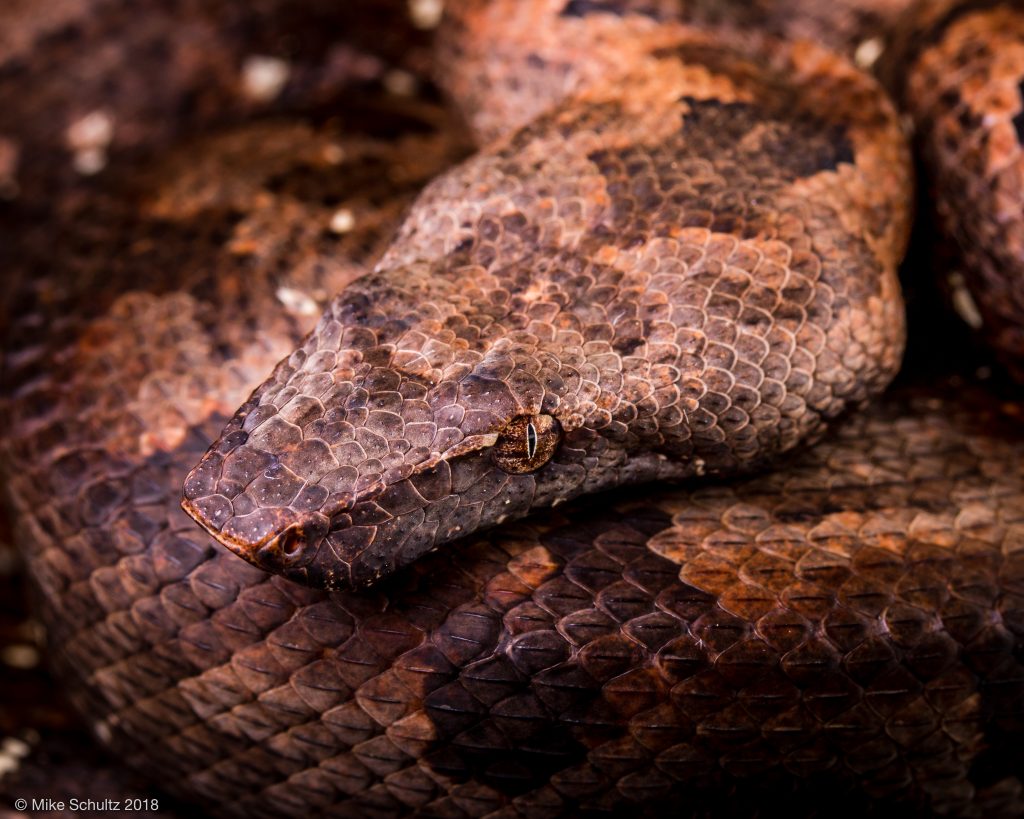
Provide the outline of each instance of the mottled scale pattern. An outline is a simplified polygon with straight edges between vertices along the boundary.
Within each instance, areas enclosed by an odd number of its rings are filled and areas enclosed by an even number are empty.
[[[668,41],[654,57],[688,75],[659,140],[637,153],[635,136],[658,108],[639,96],[635,108],[593,89],[583,105],[547,114],[546,131],[523,131],[443,179],[429,193],[440,210],[415,209],[386,263],[329,307],[318,331],[302,341],[330,290],[352,281],[383,248],[383,239],[413,190],[459,155],[460,146],[432,129],[441,118],[382,117],[388,145],[337,126],[266,121],[195,142],[54,202],[45,224],[27,221],[11,280],[19,290],[3,347],[0,458],[19,545],[47,625],[54,667],[100,741],[155,782],[214,813],[251,816],[1017,816],[1024,814],[1024,444],[1021,401],[963,382],[904,385],[810,450],[792,454],[754,477],[697,476],[752,446],[784,448],[734,426],[736,409],[753,413],[794,396],[824,416],[887,380],[884,367],[865,373],[863,393],[849,372],[863,372],[864,320],[859,308],[806,351],[844,377],[820,381],[770,359],[773,336],[724,331],[724,317],[763,310],[768,286],[754,283],[756,271],[793,285],[776,288],[777,327],[818,338],[804,318],[896,291],[890,273],[902,251],[908,190],[904,151],[871,83],[805,45],[762,63],[763,53]],[[604,458],[621,441],[667,440],[705,460],[684,486],[661,485],[576,502],[464,539],[418,561],[368,592],[314,590],[247,565],[194,525],[179,507],[181,480],[264,372],[299,343],[277,372],[327,360],[342,319],[360,311],[382,333],[410,333],[377,299],[398,263],[409,273],[396,290],[443,342],[417,347],[398,389],[374,393],[380,413],[400,398],[411,414],[425,411],[414,381],[442,364],[478,368],[473,352],[501,326],[515,351],[579,333],[564,307],[588,302],[601,317],[628,311],[554,369],[548,357],[514,383],[543,406],[566,395],[554,377],[586,384],[594,415],[605,423]],[[705,338],[684,355],[703,358],[705,389],[683,408],[696,418],[714,417],[687,437],[667,422],[653,369],[624,370],[606,381],[599,363],[637,359],[637,321],[657,330],[665,301],[645,300],[637,287],[693,270],[686,317]],[[517,139],[538,170],[578,126],[582,144],[595,143],[570,186],[565,208],[539,174],[521,174],[509,147]],[[529,266],[545,290],[517,286],[525,270],[494,262],[543,234],[555,245],[545,261]],[[752,404],[736,363],[759,359],[767,377],[776,372],[786,395]],[[630,188],[606,191],[602,221],[626,239],[616,245],[585,220],[593,191],[573,187],[601,177]],[[693,223],[660,237],[656,248],[631,243],[638,232],[672,231],[671,219],[645,204],[667,194]],[[495,490],[472,472],[452,484],[441,466],[423,485],[480,498]],[[600,399],[619,395],[630,376],[649,386],[628,424]],[[245,488],[269,507],[283,496],[282,469]],[[902,312],[885,307],[887,367],[899,350]],[[323,466],[323,453],[299,447],[286,460],[307,477]],[[874,259],[877,282],[841,275],[844,260]],[[453,193],[468,177],[478,186],[512,180],[470,204]],[[462,404],[426,405],[432,416],[454,424]],[[308,411],[300,402],[273,407],[292,426]],[[567,2],[583,17],[623,3]],[[815,78],[822,92],[808,98],[790,92],[801,79]],[[758,192],[746,202],[728,196],[736,179]],[[344,97],[347,124],[373,118]],[[729,136],[713,155],[699,155],[715,133]],[[474,284],[457,279],[445,259],[469,268]],[[539,186],[529,209],[516,180]],[[736,381],[710,376],[732,366]]]
[[[0,367],[4,502],[9,505],[12,535],[27,560],[35,587],[50,589],[37,598],[39,616],[51,625],[69,613],[49,573],[36,576],[31,544],[39,537],[66,543],[69,570],[86,549],[97,561],[71,582],[70,597],[80,601],[85,586],[103,587],[102,564],[126,546],[130,552],[165,527],[185,469],[173,477],[168,453],[191,445],[195,456],[267,369],[310,329],[329,294],[368,269],[412,199],[427,181],[466,152],[459,135],[435,104],[340,97],[356,123],[315,125],[300,117],[257,122],[190,139],[148,161],[120,164],[98,180],[52,202],[52,211],[17,235],[11,232],[9,274],[15,300],[4,324]],[[20,771],[0,784],[0,806],[22,797],[114,799],[162,795],[133,778],[102,770],[107,760],[89,756],[89,749],[52,746],[46,723],[14,720],[44,733],[41,759],[24,760]],[[5,727],[11,712],[47,713],[13,698],[2,703]],[[186,559],[178,544],[165,536],[161,562]],[[134,509],[126,519],[115,512],[127,487]],[[352,220],[344,231],[332,227],[340,211]],[[48,462],[43,472],[25,472],[23,464]],[[92,624],[103,618],[93,603],[86,603]],[[92,639],[102,644],[111,636],[103,629]],[[65,766],[61,754],[85,757]],[[64,683],[81,684],[76,671]],[[54,235],[65,252],[54,253]],[[159,813],[172,816],[165,800]]]
[[[958,2],[919,3],[901,22],[888,58],[890,83],[913,119],[928,179],[930,198],[942,228],[955,238],[960,253],[962,273],[973,305],[962,310],[1020,379],[1024,379],[1024,130],[1024,3],[992,0],[962,0]]]
[[[746,39],[754,47],[766,34],[789,40],[808,40],[869,65],[876,59],[884,38],[914,0],[747,0],[454,0],[445,4],[446,24],[439,30],[436,73],[441,85],[455,98],[481,143],[528,122],[564,97],[614,70],[644,61],[646,38],[659,37],[677,23],[716,32],[719,37]]]
[[[903,347],[903,309],[895,269],[906,243],[910,184],[906,150],[893,112],[874,83],[836,56],[812,46],[727,41],[668,23],[630,41],[645,54],[634,72],[591,86],[434,181],[421,196],[373,273],[342,290],[309,337],[243,405],[184,484],[185,509],[222,543],[258,566],[327,589],[365,585],[458,537],[597,490],[644,481],[741,473],[820,435],[827,421],[883,389],[897,369]],[[494,461],[496,439],[515,416],[555,417],[563,435],[553,458],[530,473],[508,473]]]

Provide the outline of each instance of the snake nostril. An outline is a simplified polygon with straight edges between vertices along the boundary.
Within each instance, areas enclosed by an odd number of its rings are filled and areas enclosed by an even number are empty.
[[[327,533],[330,522],[327,517],[317,514],[310,514],[288,524],[274,540],[270,546],[270,551],[276,555],[276,560],[282,560],[287,563],[294,564],[304,557],[312,555],[323,538]]]
[[[301,553],[306,542],[305,532],[301,526],[292,526],[280,535],[279,542],[279,547],[283,556],[288,559],[292,559],[296,557]]]

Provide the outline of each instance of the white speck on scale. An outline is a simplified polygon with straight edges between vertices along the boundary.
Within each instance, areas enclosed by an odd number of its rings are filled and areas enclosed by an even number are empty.
[[[300,315],[305,316],[316,315],[319,310],[318,306],[315,300],[308,295],[296,289],[282,286],[277,289],[276,294],[277,299],[291,312]]]
[[[277,98],[286,84],[290,74],[290,67],[287,61],[279,58],[265,55],[252,55],[245,60],[242,67],[242,86],[244,94],[252,101],[265,103],[270,102]]]
[[[425,30],[436,28],[441,21],[444,5],[443,0],[409,0],[408,6],[410,18],[415,27]]]
[[[857,66],[863,70],[869,70],[877,61],[883,52],[884,48],[884,43],[881,37],[874,37],[861,42],[857,47],[854,54],[854,61]]]
[[[353,213],[350,209],[344,208],[335,212],[332,216],[329,227],[331,231],[337,234],[345,234],[351,232],[355,226],[355,217]]]

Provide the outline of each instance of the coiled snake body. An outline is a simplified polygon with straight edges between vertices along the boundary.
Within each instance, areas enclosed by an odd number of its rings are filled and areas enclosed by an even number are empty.
[[[71,323],[65,345],[27,346],[10,362],[7,453],[23,551],[39,588],[56,665],[101,738],[178,793],[230,814],[512,816],[661,811],[685,797],[694,810],[751,810],[764,797],[862,812],[867,802],[958,815],[1012,814],[1020,805],[1020,776],[990,761],[1023,730],[1024,444],[1008,415],[977,391],[935,387],[925,398],[906,388],[846,422],[835,436],[760,476],[741,475],[822,434],[826,423],[880,391],[894,375],[903,345],[903,312],[895,276],[909,224],[909,171],[895,115],[872,81],[821,48],[684,28],[655,14],[655,4],[534,2],[502,20],[507,44],[546,8],[594,60],[555,67],[537,35],[514,93],[494,93],[523,124],[427,187],[373,272],[342,288],[314,329],[244,404],[244,393],[299,335],[300,321],[268,308],[281,280],[181,275],[164,293],[123,295],[105,316]],[[457,3],[444,49],[470,63],[490,6]],[[351,270],[292,269],[284,293],[334,286]],[[600,490],[667,478],[690,481],[574,502],[518,523],[528,512]],[[568,102],[535,94],[542,74],[557,74]],[[185,508],[240,561],[181,514],[178,487],[185,472]],[[493,137],[494,115],[480,109],[473,128]],[[149,212],[167,219],[164,199],[149,197]],[[242,404],[206,455],[206,442]]]

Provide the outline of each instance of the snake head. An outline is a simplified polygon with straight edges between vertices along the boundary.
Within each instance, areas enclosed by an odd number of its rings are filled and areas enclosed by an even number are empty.
[[[249,398],[184,482],[183,508],[225,547],[261,568],[310,585],[329,588],[364,587],[448,541],[590,490],[596,467],[615,464],[618,450],[599,440],[580,413],[580,395],[601,398],[591,383],[560,361],[534,333],[516,332],[516,324],[527,326],[522,303],[487,300],[475,287],[494,288],[484,275],[467,288],[467,273],[437,264],[412,265],[363,278],[338,295],[309,336]]]

